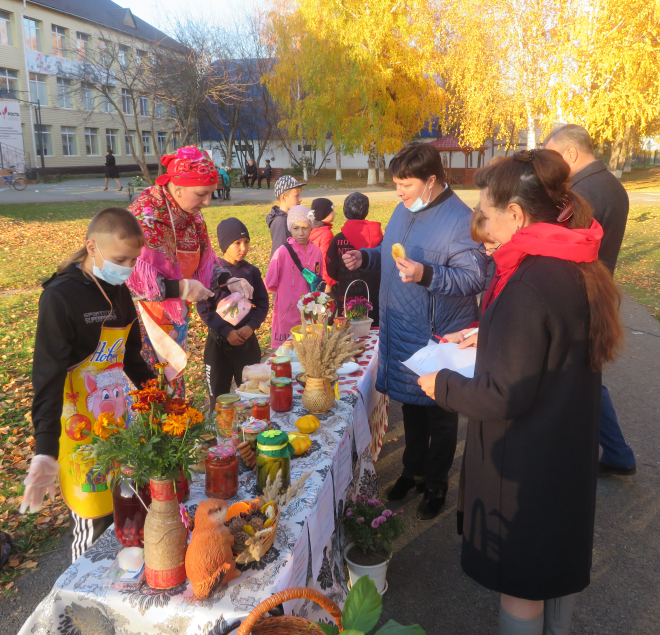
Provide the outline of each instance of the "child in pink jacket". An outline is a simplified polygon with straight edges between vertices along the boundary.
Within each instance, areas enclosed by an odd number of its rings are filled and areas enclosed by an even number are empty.
[[[268,291],[276,293],[274,305],[271,338],[271,348],[277,348],[289,338],[291,328],[301,324],[301,318],[297,305],[300,297],[310,292],[310,288],[299,269],[294,262],[286,246],[282,245],[273,254],[264,283]],[[310,210],[305,206],[299,205],[290,209],[287,216],[287,227],[292,236],[286,240],[297,255],[302,265],[319,276],[323,276],[323,256],[321,250],[310,241],[312,222],[309,216]]]

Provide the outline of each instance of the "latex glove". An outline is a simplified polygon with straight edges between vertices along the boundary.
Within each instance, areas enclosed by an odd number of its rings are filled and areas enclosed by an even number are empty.
[[[232,293],[241,293],[248,299],[253,299],[253,287],[245,279],[241,278],[232,278],[227,282],[227,286]]]
[[[193,279],[185,279],[180,283],[181,291],[181,299],[190,302],[196,302],[210,298],[214,296],[214,293],[205,287],[200,281]]]
[[[51,456],[45,455],[37,455],[32,458],[28,474],[24,481],[25,489],[19,511],[23,515],[29,507],[29,512],[33,513],[37,512],[41,509],[44,497],[48,493],[51,498],[54,498],[55,488],[55,480],[59,472],[60,467],[58,461]]]

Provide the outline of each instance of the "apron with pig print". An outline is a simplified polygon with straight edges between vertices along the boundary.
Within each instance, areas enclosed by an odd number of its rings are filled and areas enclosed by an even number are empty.
[[[82,518],[93,519],[113,513],[112,493],[105,474],[95,474],[92,469],[96,461],[92,456],[91,433],[97,417],[103,412],[113,414],[116,420],[126,417],[123,363],[126,341],[133,323],[121,328],[106,327],[104,320],[98,345],[94,353],[78,364],[68,369],[64,388],[59,457],[60,469],[60,489],[67,506]]]

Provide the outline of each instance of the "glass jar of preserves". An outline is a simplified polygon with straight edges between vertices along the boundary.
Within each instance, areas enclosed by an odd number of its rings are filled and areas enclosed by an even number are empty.
[[[252,411],[252,415],[255,419],[268,422],[270,425],[270,417],[271,411],[270,404],[270,400],[266,398],[260,399],[254,402]]]
[[[138,488],[126,474],[121,478],[117,480],[112,491],[114,528],[116,539],[125,547],[144,547],[144,525],[148,507],[151,503],[151,492],[148,484]]]
[[[286,356],[277,356],[272,359],[271,364],[271,378],[280,377],[286,377],[291,379],[292,377],[291,359]]]
[[[245,402],[236,402],[234,405],[234,414],[231,438],[235,448],[240,442],[242,425],[251,418],[252,414],[251,412],[253,404]]]
[[[257,448],[257,439],[259,434],[267,430],[269,425],[268,422],[255,419],[251,419],[244,424],[242,430],[242,435],[241,440],[248,442],[251,449],[256,452]]]
[[[258,434],[257,443],[257,461],[256,465],[257,475],[257,492],[262,495],[269,479],[272,484],[280,473],[281,478],[280,493],[284,493],[290,485],[290,457],[295,454],[295,449],[289,442],[287,433],[280,430],[267,430]]]
[[[240,398],[236,395],[230,394],[224,394],[217,398],[215,407],[216,413],[216,419],[218,426],[218,438],[231,438],[234,414],[234,404],[239,401]]]
[[[231,442],[225,442],[225,443],[215,446],[208,451],[205,463],[206,473],[205,492],[207,497],[212,498],[229,499],[237,495],[238,489],[238,459],[235,448]]]
[[[272,378],[270,387],[271,395],[271,407],[274,412],[287,412],[292,409],[293,401],[293,391],[292,380],[289,378],[282,377]]]

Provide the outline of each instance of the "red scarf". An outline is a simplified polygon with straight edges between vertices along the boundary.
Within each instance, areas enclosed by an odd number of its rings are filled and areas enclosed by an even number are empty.
[[[600,224],[594,219],[589,229],[569,229],[561,225],[538,223],[523,228],[512,236],[511,240],[500,247],[494,254],[494,259],[497,265],[496,276],[498,277],[490,302],[498,296],[508,281],[518,268],[527,255],[538,255],[557,258],[573,262],[593,262],[597,260],[601,240],[603,236],[603,230]]]
[[[177,150],[175,153],[161,156],[161,164],[167,167],[167,172],[157,177],[156,184],[164,186],[171,181],[176,185],[185,187],[204,186],[218,183],[218,174],[217,169],[206,151],[202,151],[195,146],[187,146]]]

